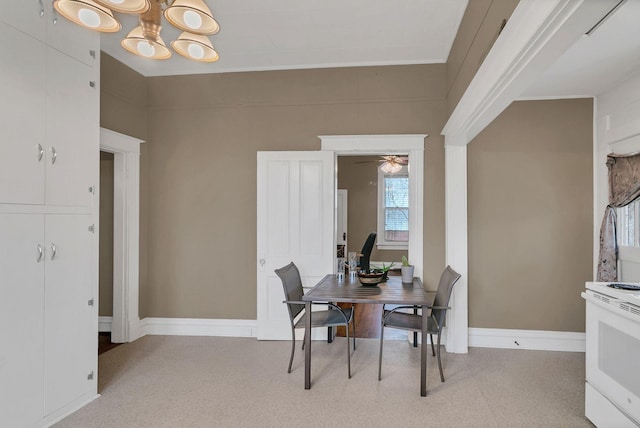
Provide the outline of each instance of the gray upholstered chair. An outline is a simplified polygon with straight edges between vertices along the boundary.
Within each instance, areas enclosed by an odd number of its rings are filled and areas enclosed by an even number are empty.
[[[295,328],[304,328],[306,320],[305,303],[302,299],[303,293],[303,288],[299,271],[294,263],[292,262],[287,265],[274,271],[282,281],[286,300],[283,303],[287,304],[291,324],[292,340],[291,355],[287,373],[291,373],[291,369],[295,350]],[[354,308],[341,308],[332,303],[318,303],[314,302],[313,305],[322,305],[329,306],[331,310],[313,311],[312,322],[312,328],[321,327],[330,327],[345,326],[347,347],[348,377],[351,378],[350,363],[349,328],[350,323],[353,327],[353,349],[356,350],[355,334]],[[304,340],[301,348],[304,348]],[[310,333],[305,331],[305,335]]]
[[[433,334],[437,334],[437,358],[441,381],[444,382],[444,378],[440,354],[441,334],[447,310],[450,309],[448,305],[453,287],[461,276],[449,266],[447,266],[440,278],[433,306],[429,308],[430,312],[427,322],[427,332],[430,337],[433,355],[436,356],[436,352],[434,348]],[[379,370],[378,376],[381,380],[381,372],[384,332],[385,327],[417,332],[422,330],[422,315],[414,313],[397,312],[401,309],[415,309],[415,306],[398,306],[388,310],[383,306],[380,339]]]

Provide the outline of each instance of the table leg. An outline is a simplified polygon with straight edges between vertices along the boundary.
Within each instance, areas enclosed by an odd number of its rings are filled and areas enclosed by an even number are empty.
[[[417,332],[413,332],[413,346],[415,349],[418,345],[418,334]],[[418,311],[417,307],[414,307],[413,312],[416,315],[418,315]]]
[[[305,389],[310,389],[311,365],[311,318],[312,314],[311,307],[311,302],[305,302],[305,338],[304,336],[305,343]]]
[[[423,305],[422,312],[421,347],[421,390],[420,395],[424,397],[427,396],[426,379],[427,381],[427,355],[428,351],[427,340],[427,327],[428,323],[427,312],[427,307]]]

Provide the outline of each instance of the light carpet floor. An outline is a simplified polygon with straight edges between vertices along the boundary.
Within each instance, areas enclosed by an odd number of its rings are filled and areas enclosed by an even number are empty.
[[[59,427],[321,427],[336,426],[363,427],[594,427],[584,416],[584,354],[577,353],[471,348],[466,355],[442,353],[446,382],[440,383],[436,359],[430,355],[428,361],[427,397],[419,397],[419,348],[414,348],[405,341],[385,341],[382,382],[377,380],[378,339],[359,339],[352,357],[352,379],[347,379],[345,340],[339,337],[332,344],[312,342],[312,388],[304,391],[304,356],[298,343],[292,374],[286,373],[291,342],[266,342],[248,338],[145,336],[137,341],[117,347],[99,356],[99,398],[55,425]]]

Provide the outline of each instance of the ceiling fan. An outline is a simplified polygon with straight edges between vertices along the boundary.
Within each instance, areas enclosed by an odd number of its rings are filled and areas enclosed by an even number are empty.
[[[389,174],[393,174],[399,172],[402,168],[404,166],[408,165],[408,156],[386,155],[384,156],[379,156],[382,158],[377,162],[381,162],[380,169],[384,172]],[[369,163],[374,161],[362,161],[357,163]]]

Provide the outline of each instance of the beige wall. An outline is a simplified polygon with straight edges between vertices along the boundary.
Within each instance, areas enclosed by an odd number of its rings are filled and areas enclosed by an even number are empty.
[[[432,135],[426,141],[425,164],[425,277],[427,284],[434,287],[444,262],[444,162],[443,139],[439,134],[444,124],[446,66],[434,65],[324,69],[164,77],[148,78],[148,183],[141,189],[149,198],[148,215],[140,220],[148,225],[148,280],[141,288],[140,316],[248,319],[256,318],[256,152],[260,150],[319,150],[318,135],[423,133]]]
[[[593,108],[591,99],[515,102],[468,145],[469,303],[469,322],[471,327],[571,331],[584,331],[584,301],[579,297],[585,281],[592,279],[592,212],[593,137],[592,132]]]
[[[100,106],[100,125],[105,128],[146,141],[147,129],[147,93],[145,77],[126,66],[107,54],[101,53],[101,83]]]
[[[378,176],[379,156],[339,156],[338,161],[338,188],[348,190],[348,217],[347,226],[349,251],[360,251],[370,232],[376,232],[377,228],[378,194]],[[371,261],[397,262],[393,268],[399,268],[401,257],[408,254],[407,250],[378,250],[375,245],[371,257]]]
[[[260,150],[319,150],[318,135],[426,133],[425,156],[424,251],[425,283],[433,289],[444,264],[444,142],[440,134],[447,116],[447,104],[454,107],[480,62],[470,60],[485,54],[477,36],[501,19],[489,18],[491,8],[516,2],[472,0],[464,21],[472,23],[470,36],[458,36],[448,64],[283,71],[144,78],[103,54],[101,125],[146,140],[141,157],[141,234],[140,317],[175,317],[255,319],[256,290],[256,152]],[[470,326],[481,327],[582,331],[584,315],[578,292],[591,274],[591,102],[587,100],[516,102],[469,145],[469,286]],[[526,196],[515,197],[515,185],[526,190]],[[564,172],[560,166],[565,160],[570,169]],[[120,109],[131,111],[125,118]],[[570,201],[570,208],[558,204]]]
[[[520,0],[470,0],[462,20],[447,62],[447,117],[451,114],[493,45],[499,34],[504,19],[508,20]]]
[[[99,316],[112,316],[113,302],[113,202],[114,190],[113,186],[114,182],[114,157],[112,153],[100,152],[100,195],[99,256]]]

